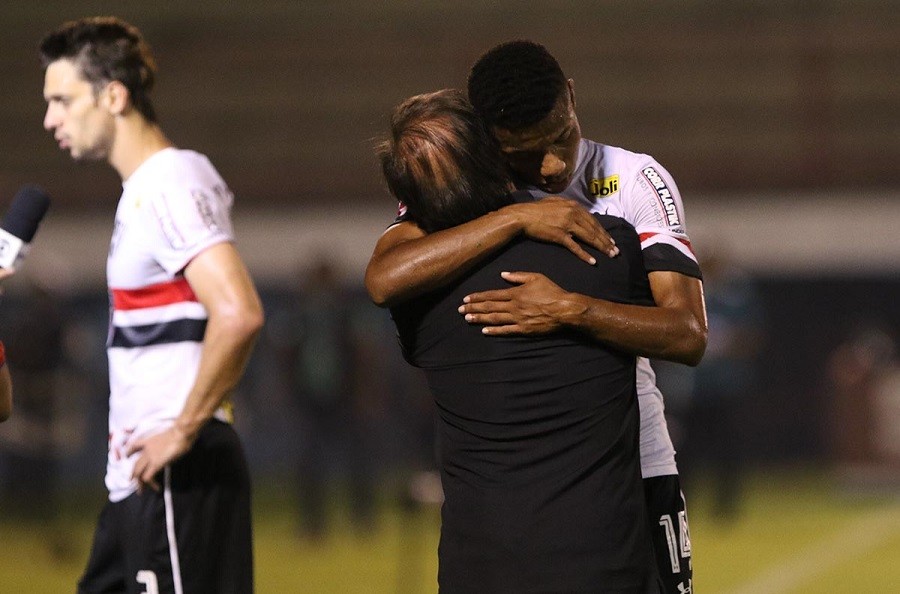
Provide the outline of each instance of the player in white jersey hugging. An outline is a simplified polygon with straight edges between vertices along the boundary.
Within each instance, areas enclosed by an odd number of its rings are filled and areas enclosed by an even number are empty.
[[[551,194],[571,199],[590,211],[622,217],[637,229],[656,307],[610,302],[564,291],[543,275],[524,271],[504,272],[510,288],[466,295],[458,311],[489,336],[551,333],[562,328],[574,328],[603,343],[638,356],[637,385],[641,417],[640,436],[641,467],[657,562],[667,593],[686,594],[692,591],[691,547],[684,498],[680,488],[674,450],[665,420],[663,399],[647,356],[696,366],[706,347],[707,327],[700,270],[685,229],[683,206],[675,181],[652,157],[582,139],[575,109],[574,82],[566,77],[555,58],[543,46],[529,41],[512,41],[492,48],[472,67],[468,82],[469,99],[494,134],[519,186],[537,200]],[[366,285],[377,304],[391,305],[451,280],[523,232],[509,218],[493,213],[439,233],[428,234],[402,214],[378,242],[366,272]]]
[[[111,314],[108,348],[110,380],[109,411],[109,444],[106,481],[110,497],[99,518],[89,562],[78,586],[78,593],[246,594],[253,591],[249,473],[241,444],[233,428],[229,395],[242,374],[264,317],[259,298],[234,244],[230,213],[233,195],[205,155],[174,147],[159,126],[149,97],[156,66],[138,29],[113,17],[95,17],[66,23],[45,37],[40,48],[44,69],[45,127],[74,160],[104,160],[116,170],[123,182],[107,264]]]

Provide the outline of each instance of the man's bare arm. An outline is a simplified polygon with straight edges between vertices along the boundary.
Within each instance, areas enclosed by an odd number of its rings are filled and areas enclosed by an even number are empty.
[[[0,368],[0,422],[7,420],[11,414],[13,405],[12,390],[12,383],[11,376],[9,372],[8,366],[4,364]]]
[[[261,303],[251,279],[233,245],[229,243],[220,243],[204,251],[192,260],[185,270],[185,277],[208,313],[208,318],[198,373],[183,409],[171,428],[163,432],[138,439],[129,449],[129,453],[142,452],[135,464],[134,476],[139,482],[156,488],[153,476],[166,465],[189,450],[203,425],[210,419],[241,377],[264,319]]]
[[[594,260],[575,239],[579,240],[611,256],[619,253],[613,241],[595,218],[576,202],[564,198],[553,197],[534,202],[514,204],[453,228],[427,234],[411,222],[400,223],[387,230],[378,241],[366,270],[365,284],[370,296],[377,306],[388,307],[448,284],[469,270],[477,263],[516,237],[523,234],[534,239],[562,245],[586,262],[593,264]]]
[[[706,348],[707,322],[701,281],[676,272],[661,271],[649,273],[650,284],[657,307],[638,306],[611,302],[565,291],[542,274],[525,272],[503,273],[505,279],[517,285],[507,289],[480,292],[467,296],[459,309],[470,323],[484,325],[483,332],[488,335],[543,334],[565,327],[577,329],[600,341],[637,355],[658,358],[690,365],[698,364]]]

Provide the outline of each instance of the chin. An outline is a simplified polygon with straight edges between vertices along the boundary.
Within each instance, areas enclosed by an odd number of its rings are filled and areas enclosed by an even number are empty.
[[[101,151],[82,151],[80,152],[71,152],[72,159],[76,162],[93,162],[102,161],[106,158],[106,154]]]

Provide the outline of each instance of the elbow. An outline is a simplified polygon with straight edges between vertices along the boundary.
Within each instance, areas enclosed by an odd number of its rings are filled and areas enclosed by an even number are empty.
[[[370,264],[367,268],[364,279],[365,287],[370,298],[375,305],[382,308],[390,307],[393,303],[393,296],[389,289],[390,283],[386,282],[385,275],[376,268]]]
[[[256,306],[248,310],[241,318],[241,325],[239,332],[250,340],[255,340],[261,331],[265,323],[265,316],[262,308],[260,304],[256,304]]]
[[[639,353],[643,356],[658,358],[672,362],[686,365],[695,368],[701,361],[707,347],[707,330],[704,324],[691,324],[681,331],[670,335],[678,338],[671,339],[657,352]]]
[[[692,329],[685,340],[682,355],[683,359],[681,362],[692,367],[696,367],[701,361],[706,350],[708,334],[706,327],[698,325]]]
[[[373,281],[370,281],[368,275],[365,280],[365,286],[368,294],[372,302],[379,307],[384,308],[389,306],[388,297],[383,288],[377,283]]]
[[[264,313],[261,304],[257,303],[247,305],[241,308],[236,308],[228,312],[224,312],[218,317],[223,327],[229,335],[238,338],[239,342],[254,342],[264,326],[265,320]]]

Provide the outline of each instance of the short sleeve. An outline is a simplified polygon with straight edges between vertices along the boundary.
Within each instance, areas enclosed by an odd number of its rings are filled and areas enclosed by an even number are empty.
[[[150,213],[154,220],[150,226],[153,244],[153,256],[162,268],[173,275],[182,270],[197,254],[218,243],[233,241],[233,231],[230,214],[233,196],[226,186],[205,187],[199,186],[164,190],[152,199]]]
[[[671,175],[656,161],[649,158],[635,172],[627,188],[629,195],[625,204],[626,212],[625,218],[634,225],[640,239],[646,271],[673,271],[697,278],[702,278],[699,266],[686,230],[685,215],[680,193]]]

